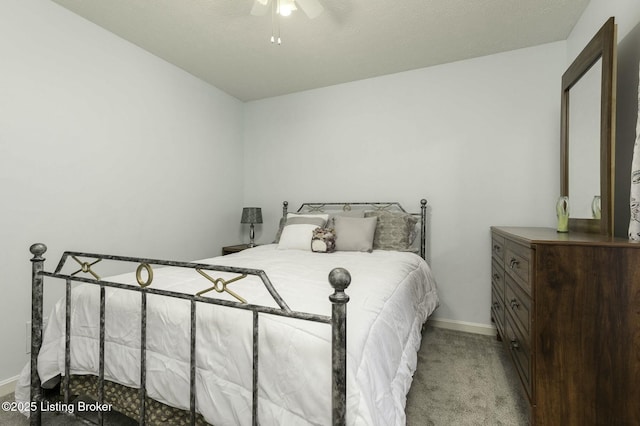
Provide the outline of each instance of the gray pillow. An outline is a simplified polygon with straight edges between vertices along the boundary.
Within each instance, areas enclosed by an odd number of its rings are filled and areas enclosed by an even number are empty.
[[[411,249],[412,235],[418,219],[411,214],[400,212],[374,211],[365,213],[365,217],[378,217],[373,245],[373,249],[389,250],[406,251]]]
[[[336,237],[336,251],[364,251],[368,252],[372,251],[377,219],[377,217],[360,218],[344,216],[336,216],[334,220],[334,226]]]
[[[292,225],[301,224],[305,224],[314,225],[318,227],[324,227],[326,220],[320,217],[314,217],[310,216],[308,217],[289,217],[286,221],[285,226]]]
[[[329,219],[327,223],[327,227],[335,227],[335,217],[344,217],[363,218],[365,210],[352,210],[350,211],[345,211],[329,212]]]

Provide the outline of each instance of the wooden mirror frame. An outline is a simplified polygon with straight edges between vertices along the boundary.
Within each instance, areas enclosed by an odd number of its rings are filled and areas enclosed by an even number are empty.
[[[569,218],[569,230],[602,234],[612,236],[614,229],[614,209],[615,137],[615,127],[616,53],[616,27],[614,17],[610,17],[603,26],[568,68],[562,77],[561,116],[561,141],[560,196],[570,196],[569,189],[569,91],[589,70],[598,60],[602,59],[600,131],[600,173],[601,219],[595,219]]]

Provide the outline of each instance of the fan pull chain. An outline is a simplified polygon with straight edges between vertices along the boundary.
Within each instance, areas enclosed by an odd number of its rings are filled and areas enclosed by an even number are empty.
[[[281,45],[280,29],[279,20],[277,14],[280,4],[279,5],[280,0],[272,0],[271,4],[272,6],[272,28],[271,43],[275,43],[277,39],[277,45]]]

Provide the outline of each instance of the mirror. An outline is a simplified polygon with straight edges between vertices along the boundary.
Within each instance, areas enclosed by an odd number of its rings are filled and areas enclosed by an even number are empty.
[[[615,71],[616,29],[613,16],[604,25],[569,67],[562,77],[561,122],[561,176],[560,195],[569,197],[570,207],[569,230],[613,235],[613,215],[615,107],[614,95],[616,78]]]
[[[592,67],[570,90],[570,103],[568,122],[568,133],[571,139],[571,145],[568,157],[568,169],[571,192],[571,216],[582,219],[591,219],[595,216],[592,207],[594,197],[599,197],[601,193],[600,184],[600,112],[602,59],[600,58]]]

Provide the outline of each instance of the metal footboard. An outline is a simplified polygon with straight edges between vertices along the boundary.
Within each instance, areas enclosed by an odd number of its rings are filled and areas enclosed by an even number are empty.
[[[258,402],[259,316],[265,314],[329,324],[332,328],[332,425],[344,425],[346,420],[346,304],[350,298],[343,291],[349,286],[351,279],[349,272],[342,268],[333,269],[330,273],[328,279],[335,292],[328,297],[332,304],[332,316],[326,316],[292,311],[274,288],[265,272],[261,270],[162,260],[72,252],[65,252],[54,272],[44,272],[44,254],[48,248],[43,244],[33,244],[30,249],[32,255],[32,318],[31,341],[31,425],[41,425],[43,394],[37,368],[39,351],[42,343],[44,277],[63,279],[66,283],[65,341],[65,367],[62,391],[65,405],[70,404],[70,392],[69,388],[70,370],[71,284],[76,281],[100,286],[100,334],[98,384],[98,405],[104,405],[105,314],[106,310],[105,288],[110,287],[140,293],[141,318],[140,381],[140,424],[145,425],[146,407],[146,359],[147,295],[152,294],[190,301],[190,424],[194,425],[196,421],[196,310],[199,303],[216,305],[251,311],[253,315],[253,354],[252,425],[258,425]],[[153,274],[152,265],[177,267],[195,270],[213,283],[213,287],[194,295],[152,288]],[[230,283],[249,275],[258,276],[279,308],[249,304],[227,287]],[[102,260],[137,263],[136,278],[139,286],[101,280],[91,267]],[[211,290],[228,293],[239,300],[235,301],[203,297],[203,293]],[[227,280],[211,278],[205,271],[224,272],[239,274],[237,278]],[[62,274],[62,270],[69,259],[75,260],[80,266],[79,270],[71,274]],[[102,411],[98,409],[98,424],[102,425],[104,420]],[[76,275],[81,272],[93,276],[88,278]]]

